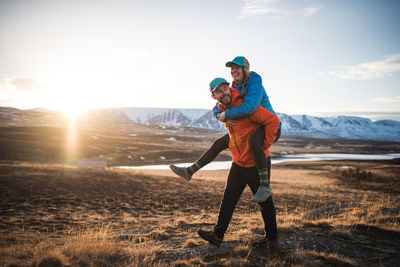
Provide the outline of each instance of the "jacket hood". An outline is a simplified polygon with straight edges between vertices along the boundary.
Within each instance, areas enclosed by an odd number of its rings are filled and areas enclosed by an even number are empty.
[[[239,93],[237,89],[233,88],[230,88],[231,94],[232,99],[230,105],[229,103],[228,108],[232,108],[236,106],[238,105],[236,104],[235,104],[237,100],[237,98],[242,97],[240,93]]]
[[[253,71],[249,72],[251,73],[251,75],[247,83],[248,85],[256,83],[260,83],[260,84],[262,83],[262,79],[260,75]]]

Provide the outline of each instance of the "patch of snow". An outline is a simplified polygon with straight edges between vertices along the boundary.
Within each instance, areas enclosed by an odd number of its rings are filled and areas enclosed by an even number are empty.
[[[341,166],[341,168],[346,169],[353,168],[350,166],[343,165],[345,166]]]
[[[315,148],[319,150],[327,149],[331,149],[331,147],[329,146],[319,146]]]

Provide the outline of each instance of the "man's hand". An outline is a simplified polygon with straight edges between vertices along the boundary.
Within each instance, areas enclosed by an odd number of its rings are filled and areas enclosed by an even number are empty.
[[[222,122],[226,122],[226,120],[225,111],[221,113],[217,118],[218,120]]]

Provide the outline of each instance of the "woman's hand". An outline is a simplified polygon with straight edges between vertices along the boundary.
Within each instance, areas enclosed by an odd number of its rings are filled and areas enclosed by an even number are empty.
[[[218,120],[222,122],[226,122],[226,120],[225,111],[221,113],[217,118]]]

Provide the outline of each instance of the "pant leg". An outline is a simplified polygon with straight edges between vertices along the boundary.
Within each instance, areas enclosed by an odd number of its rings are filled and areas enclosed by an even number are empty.
[[[197,161],[198,162],[199,162],[204,166],[211,162],[212,161],[217,157],[219,153],[228,148],[229,148],[229,134],[225,134],[225,135],[216,140],[211,146]]]
[[[261,126],[250,136],[249,140],[249,144],[250,150],[253,156],[257,169],[260,170],[266,169],[267,162],[264,149],[262,145],[263,145],[265,138],[265,126]]]
[[[276,212],[272,196],[262,203],[258,203],[260,207],[265,227],[266,236],[268,240],[275,240],[277,237],[277,231]],[[256,168],[246,168],[247,175],[246,176],[246,180],[254,196],[259,186],[260,182],[258,173]],[[268,157],[269,164],[267,164],[268,169],[268,173],[270,173],[270,157]]]
[[[276,134],[276,138],[274,142],[274,143],[278,141],[281,135],[281,129],[279,128]]]
[[[241,167],[234,163],[233,162],[227,179],[226,186],[224,192],[223,198],[221,202],[217,224],[215,225],[214,230],[216,234],[222,237],[225,233],[228,227],[232,217],[235,208],[239,200],[246,185],[246,181],[244,177],[241,169],[245,168]]]

